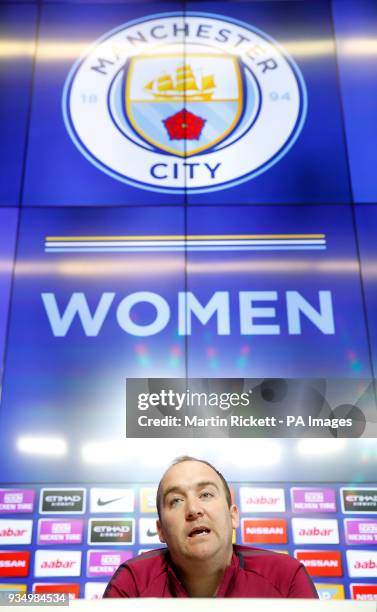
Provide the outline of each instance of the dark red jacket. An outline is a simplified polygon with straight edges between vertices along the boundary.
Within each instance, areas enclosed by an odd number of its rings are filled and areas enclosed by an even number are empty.
[[[226,569],[216,597],[237,598],[318,598],[317,592],[303,565],[287,555],[259,549],[235,545],[231,563]],[[104,593],[104,597],[155,597],[159,598],[180,597],[188,597],[187,593],[176,574],[166,548],[145,553],[128,561],[120,566],[111,579]]]

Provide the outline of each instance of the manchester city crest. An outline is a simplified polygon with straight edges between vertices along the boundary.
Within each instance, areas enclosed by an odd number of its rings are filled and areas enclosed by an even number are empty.
[[[244,97],[241,67],[236,58],[227,55],[205,54],[161,54],[156,57],[142,56],[133,58],[128,62],[125,72],[125,115],[131,126],[139,136],[159,150],[183,157],[187,157],[210,150],[214,145],[223,141],[237,125],[242,114]]]
[[[190,13],[157,15],[123,25],[107,34],[92,47],[91,51],[76,63],[66,81],[63,97],[63,111],[65,123],[72,140],[87,159],[115,179],[146,189],[164,192],[202,192],[225,188],[252,178],[267,170],[289,151],[300,133],[306,115],[306,89],[301,73],[295,64],[268,35],[246,24],[216,15]]]

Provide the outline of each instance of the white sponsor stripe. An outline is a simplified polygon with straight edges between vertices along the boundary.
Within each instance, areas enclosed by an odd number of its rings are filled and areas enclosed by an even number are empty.
[[[287,251],[304,250],[308,251],[321,250],[326,250],[326,246],[317,245],[309,246],[249,246],[242,246],[226,247],[222,246],[216,247],[193,247],[189,245],[185,247],[162,247],[158,246],[152,247],[95,247],[89,248],[85,247],[73,248],[64,247],[60,248],[55,248],[47,247],[45,250],[46,253],[79,253],[77,252],[87,253],[91,252],[96,253],[101,252],[105,253],[134,252],[163,252],[206,251],[210,252],[227,251]]]

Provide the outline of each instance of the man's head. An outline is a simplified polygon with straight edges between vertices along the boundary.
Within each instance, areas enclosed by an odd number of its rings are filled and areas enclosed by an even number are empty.
[[[177,459],[165,473],[160,481],[157,493],[157,506],[159,517],[157,525],[160,540],[166,543],[174,562],[183,568],[188,562],[210,560],[218,565],[228,565],[232,552],[232,530],[239,525],[238,508],[232,503],[229,487],[221,474],[208,462],[186,456]]]

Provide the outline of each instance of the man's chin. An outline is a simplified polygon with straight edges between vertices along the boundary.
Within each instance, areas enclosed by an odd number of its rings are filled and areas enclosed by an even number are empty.
[[[207,542],[202,542],[198,543],[195,543],[195,545],[191,545],[187,550],[187,556],[192,559],[201,560],[206,560],[210,558],[215,555],[216,551],[211,543]]]

